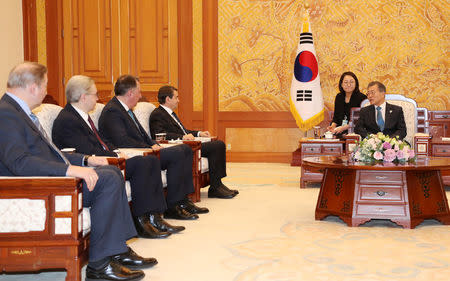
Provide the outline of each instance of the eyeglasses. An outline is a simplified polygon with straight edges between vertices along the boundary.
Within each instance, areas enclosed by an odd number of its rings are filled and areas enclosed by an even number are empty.
[[[94,93],[87,93],[84,95],[92,95],[97,97],[98,99],[99,95],[98,97],[98,92]]]

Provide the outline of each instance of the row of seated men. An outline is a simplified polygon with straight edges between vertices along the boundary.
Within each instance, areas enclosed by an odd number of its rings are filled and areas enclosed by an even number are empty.
[[[52,133],[54,144],[31,111],[41,104],[47,93],[47,67],[33,62],[24,62],[14,67],[10,72],[7,83],[7,92],[0,101],[0,176],[71,176],[83,179],[83,207],[90,207],[91,225],[89,261],[86,271],[87,280],[141,280],[144,276],[142,269],[154,266],[158,260],[139,256],[126,244],[126,240],[136,236],[147,238],[162,238],[184,230],[184,226],[173,226],[161,217],[182,220],[193,220],[198,218],[198,214],[210,212],[207,208],[198,207],[186,196],[194,191],[192,176],[192,151],[189,146],[182,144],[163,149],[147,134],[134,116],[132,109],[141,97],[139,80],[134,76],[126,75],[119,77],[114,86],[115,96],[105,107],[99,120],[99,131],[94,125],[88,114],[94,107],[98,99],[96,86],[91,78],[84,76],[73,76],[66,86],[67,104],[55,120]],[[207,197],[232,198],[238,194],[238,190],[230,190],[220,181],[226,175],[224,142],[214,141],[202,147],[202,157],[208,157],[211,183]],[[133,205],[130,213],[124,186],[124,177],[118,168],[108,165],[107,156],[120,156],[126,158],[126,179],[130,181]],[[153,155],[129,157],[119,152],[113,152],[118,147],[142,147],[160,150],[160,159]],[[187,131],[175,115],[184,139],[191,139],[193,133],[202,136],[210,136],[208,132]],[[161,178],[161,169],[167,169],[167,198],[163,193]],[[64,154],[57,148],[70,147],[76,148],[76,153]],[[162,101],[178,102],[178,97],[171,96],[164,99],[161,94]],[[167,135],[171,136],[171,128],[166,128]],[[177,89],[170,87],[172,93]],[[164,130],[161,125],[157,130]]]

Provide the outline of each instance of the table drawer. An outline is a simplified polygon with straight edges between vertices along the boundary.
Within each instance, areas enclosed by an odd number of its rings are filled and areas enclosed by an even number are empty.
[[[321,152],[321,145],[319,144],[315,145],[303,145],[302,148],[302,156],[304,157],[308,157],[304,154],[320,154]]]
[[[359,183],[362,184],[402,184],[403,182],[403,172],[391,171],[360,171],[359,174],[360,174]]]
[[[342,145],[323,145],[322,147],[322,151],[324,154],[331,155],[341,155],[342,153]]]
[[[433,145],[433,156],[445,156],[449,157],[450,155],[450,145]]]
[[[358,204],[356,207],[356,215],[367,215],[383,217],[384,216],[406,216],[407,212],[406,209],[406,205],[401,204],[397,205],[391,204],[393,205],[376,205],[362,204]]]
[[[388,202],[391,201],[395,201],[404,202],[404,197],[403,190],[402,186],[391,186],[387,187],[383,186],[384,187],[376,186],[360,186],[360,191],[358,195],[358,199],[362,201],[384,201]]]

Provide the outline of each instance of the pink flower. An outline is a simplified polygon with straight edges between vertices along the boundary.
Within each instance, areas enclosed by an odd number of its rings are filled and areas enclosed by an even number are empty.
[[[396,152],[392,149],[387,149],[385,152],[384,157],[384,161],[387,162],[393,162],[391,161],[395,160],[396,156]]]
[[[405,159],[405,155],[407,158],[407,154],[405,154],[403,150],[399,150],[398,152],[397,150],[397,157],[400,161],[401,160]]]
[[[383,155],[380,151],[376,151],[373,155],[374,159],[378,160],[382,160],[383,159]]]
[[[414,150],[410,150],[409,153],[409,158],[411,158],[415,157],[415,153]]]
[[[392,147],[390,143],[388,142],[384,142],[382,147],[384,148],[382,149],[391,149]]]

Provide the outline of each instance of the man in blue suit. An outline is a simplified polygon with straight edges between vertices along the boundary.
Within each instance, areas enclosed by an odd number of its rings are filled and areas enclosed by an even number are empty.
[[[385,100],[386,87],[381,82],[373,81],[368,84],[367,95],[371,105],[361,108],[360,115],[355,127],[355,133],[359,134],[363,138],[364,138],[371,134],[376,134],[380,132],[391,137],[397,137],[402,140],[407,135],[407,131],[402,107],[387,103]]]
[[[0,176],[69,176],[83,178],[83,206],[91,208],[91,225],[89,261],[86,271],[87,280],[141,280],[144,276],[144,272],[138,269],[154,266],[158,262],[153,258],[142,258],[135,253],[126,245],[126,240],[137,235],[129,209],[124,187],[124,180],[119,168],[108,166],[106,157],[90,157],[79,154],[64,154],[56,148],[44,131],[37,118],[31,110],[40,105],[46,94],[47,84],[47,68],[40,64],[32,62],[26,62],[18,65],[12,69],[9,75],[7,85],[7,92],[0,100],[0,163]],[[94,169],[86,166],[96,167]]]

